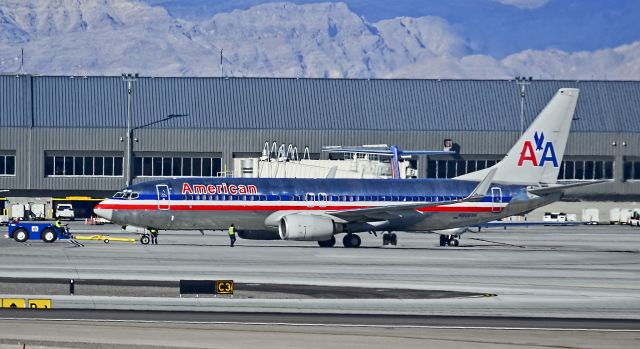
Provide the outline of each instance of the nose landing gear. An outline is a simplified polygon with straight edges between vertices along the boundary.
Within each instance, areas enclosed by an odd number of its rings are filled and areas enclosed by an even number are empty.
[[[459,246],[459,242],[456,235],[440,235],[440,246]]]

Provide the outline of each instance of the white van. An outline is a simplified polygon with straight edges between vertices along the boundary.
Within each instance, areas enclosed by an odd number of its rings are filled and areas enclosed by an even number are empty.
[[[55,216],[61,219],[75,220],[75,213],[71,204],[58,204],[56,210],[56,214]]]

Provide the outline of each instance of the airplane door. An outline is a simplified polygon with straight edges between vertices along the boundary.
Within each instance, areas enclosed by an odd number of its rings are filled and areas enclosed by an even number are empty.
[[[157,195],[157,201],[158,209],[161,210],[169,210],[170,206],[170,193],[168,185],[162,184],[158,185],[156,185]]]
[[[497,187],[493,187],[491,188],[492,196],[492,211],[493,213],[497,213],[501,212],[502,208],[501,204],[502,202],[502,192],[501,188]]]
[[[306,193],[305,198],[306,203],[307,207],[314,207],[315,205],[315,194],[313,193]]]

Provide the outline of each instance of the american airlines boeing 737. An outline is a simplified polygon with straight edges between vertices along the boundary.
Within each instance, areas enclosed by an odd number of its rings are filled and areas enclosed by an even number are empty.
[[[129,186],[95,206],[96,214],[117,224],[146,231],[150,229],[171,230],[220,230],[234,224],[241,237],[247,238],[316,241],[322,248],[335,246],[336,235],[343,234],[344,247],[359,247],[361,242],[358,232],[383,232],[383,244],[396,244],[398,231],[413,232],[440,233],[440,245],[458,245],[458,238],[467,228],[506,217],[525,213],[560,199],[567,188],[585,184],[555,185],[565,149],[579,93],[579,89],[561,88],[503,159],[492,167],[451,179],[304,179],[238,178],[178,178],[154,180]],[[143,232],[142,243],[148,241]]]

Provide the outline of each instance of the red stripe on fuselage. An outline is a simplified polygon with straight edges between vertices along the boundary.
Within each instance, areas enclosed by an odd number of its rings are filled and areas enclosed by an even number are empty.
[[[293,210],[307,211],[308,210],[335,211],[372,208],[381,206],[312,206],[314,207],[285,205],[278,206],[272,205],[267,206],[257,205],[246,205],[242,206],[238,205],[177,205],[173,204],[169,207],[163,206],[161,210],[182,211],[270,211]],[[475,206],[454,206],[448,205],[446,206],[437,206],[418,208],[417,211],[424,212],[490,212],[503,207]],[[130,210],[159,210],[158,205],[142,204],[133,205],[133,204],[122,205],[116,204],[100,204],[95,207],[101,209],[121,210],[125,211]],[[398,206],[389,206],[393,208]]]

